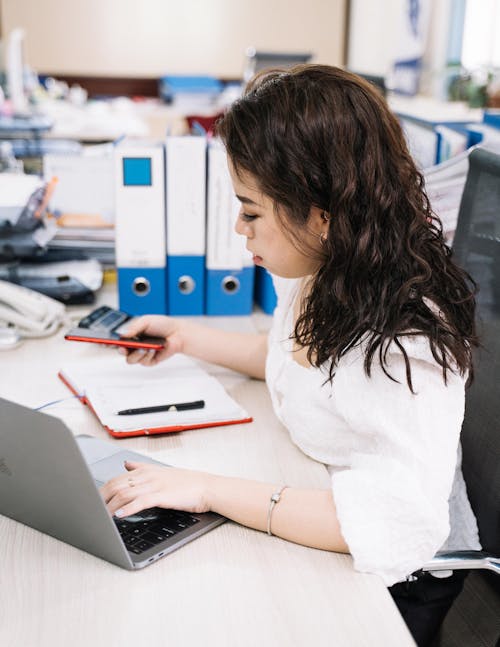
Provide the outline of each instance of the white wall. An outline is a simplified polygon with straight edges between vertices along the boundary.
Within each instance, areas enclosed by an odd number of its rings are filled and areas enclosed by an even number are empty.
[[[390,73],[398,41],[399,13],[408,0],[351,0],[350,29],[347,65],[352,70],[386,76]],[[438,96],[442,90],[449,40],[450,13],[453,8],[453,0],[430,0],[430,9],[431,13],[426,50],[423,60],[423,70],[421,88],[422,93]]]
[[[244,53],[247,46],[254,45],[257,49],[277,51],[314,52],[315,61],[332,64],[343,63],[345,0],[0,0],[3,38],[16,26],[26,29],[25,57],[28,64],[39,72],[91,75],[153,77],[168,73],[206,73],[229,78],[242,76]]]
[[[464,35],[463,65],[472,70],[485,66],[500,68],[500,0],[474,0],[474,2],[468,2],[466,9],[466,27]]]
[[[350,27],[347,63],[348,67],[354,71],[385,76],[389,71],[392,63],[396,42],[399,6],[402,0],[379,0],[375,2],[371,0],[351,0],[350,17]]]

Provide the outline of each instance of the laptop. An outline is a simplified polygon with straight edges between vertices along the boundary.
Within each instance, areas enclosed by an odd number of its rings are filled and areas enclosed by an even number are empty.
[[[215,513],[197,513],[151,508],[133,516],[120,519],[111,516],[107,510],[98,488],[110,479],[126,471],[123,464],[125,459],[165,465],[137,452],[119,449],[115,444],[85,435],[74,436],[64,422],[55,417],[0,398],[0,514],[4,515],[128,570],[142,568],[223,523],[227,519]]]

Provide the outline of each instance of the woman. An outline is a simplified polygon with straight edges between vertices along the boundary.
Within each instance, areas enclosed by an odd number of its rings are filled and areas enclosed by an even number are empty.
[[[258,75],[218,124],[218,133],[226,146],[233,187],[242,205],[235,230],[246,238],[255,261],[276,276],[278,303],[269,337],[229,333],[160,316],[142,317],[131,326],[130,335],[144,333],[166,337],[166,349],[156,353],[130,352],[127,362],[153,365],[179,351],[267,381],[276,414],[289,430],[292,440],[308,455],[326,465],[332,478],[330,490],[306,490],[182,470],[128,463],[136,487],[129,487],[127,476],[119,476],[102,488],[109,511],[122,517],[154,505],[197,512],[213,510],[237,522],[312,547],[352,554],[356,569],[382,576],[420,645],[426,643],[462,584],[460,574],[442,581],[427,575],[411,584],[405,581],[442,547],[479,548],[477,530],[460,469],[459,435],[464,411],[464,388],[471,371],[471,348],[476,342],[474,327],[474,298],[465,274],[454,265],[424,191],[422,178],[409,155],[399,124],[376,89],[357,76],[333,67],[312,65]]]

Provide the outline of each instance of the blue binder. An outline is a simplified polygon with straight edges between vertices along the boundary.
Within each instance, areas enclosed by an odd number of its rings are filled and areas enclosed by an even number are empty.
[[[264,267],[256,267],[255,280],[255,301],[267,315],[273,313],[277,303],[277,296],[275,291],[271,274]]]
[[[119,305],[119,309],[132,315],[155,314],[166,314],[166,293],[167,289],[165,267],[153,268],[117,267]]]
[[[206,315],[249,315],[252,311],[253,303],[254,267],[244,267],[240,269],[227,270],[207,269],[206,310]]]
[[[205,281],[206,197],[206,141],[205,137],[186,136],[180,137],[168,136],[166,142],[166,194],[167,216],[167,278],[168,312],[172,315],[204,315]]]
[[[161,143],[126,139],[115,148],[116,222],[116,258],[118,281],[119,308],[133,315],[150,314],[167,314],[166,271],[165,200],[164,148]]]
[[[234,193],[227,165],[226,152],[219,141],[211,140],[208,151],[207,235],[206,268],[206,315],[246,315],[251,313],[253,307],[254,267],[250,253],[245,248],[246,240],[233,230],[240,207]]]
[[[493,128],[500,129],[500,109],[485,109],[483,117],[483,122]]]
[[[205,311],[205,256],[194,256],[184,255],[182,256],[168,256],[167,275],[168,313],[172,315],[203,315]]]

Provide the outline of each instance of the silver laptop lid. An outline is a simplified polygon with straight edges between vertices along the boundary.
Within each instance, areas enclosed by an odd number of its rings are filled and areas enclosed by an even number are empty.
[[[108,512],[74,438],[67,426],[59,419],[0,398],[0,513],[126,569],[133,569],[132,561]]]

